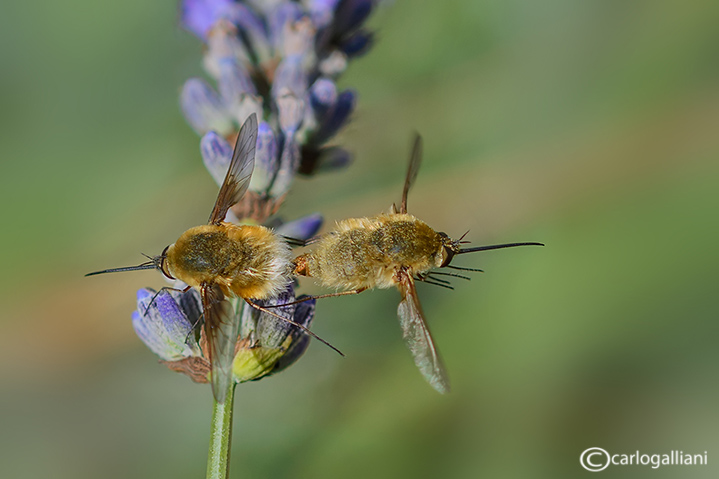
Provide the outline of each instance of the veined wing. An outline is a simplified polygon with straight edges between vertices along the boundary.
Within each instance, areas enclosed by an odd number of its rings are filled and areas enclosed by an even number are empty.
[[[209,224],[218,224],[222,222],[229,209],[243,197],[249,185],[254,166],[256,144],[258,131],[257,115],[253,113],[245,122],[239,132],[231,161],[226,175],[220,190],[209,220]]]
[[[399,272],[399,282],[398,286],[403,297],[398,308],[398,316],[405,341],[413,356],[416,364],[422,374],[432,387],[442,394],[449,391],[448,377],[429,330],[425,321],[424,316],[416,291],[414,280],[410,271],[403,270]]]
[[[408,193],[416,178],[421,164],[422,154],[422,140],[420,135],[415,133],[415,137],[413,141],[412,151],[411,151],[407,174],[405,181],[402,195],[401,204],[399,212],[404,214],[407,213],[407,199]]]
[[[239,319],[235,317],[232,303],[226,299],[219,286],[206,282],[202,282],[200,290],[203,307],[204,323],[204,329],[209,348],[208,354],[212,369],[211,376],[212,390],[217,403],[224,403],[228,391],[232,380],[232,369],[235,347],[239,331]]]

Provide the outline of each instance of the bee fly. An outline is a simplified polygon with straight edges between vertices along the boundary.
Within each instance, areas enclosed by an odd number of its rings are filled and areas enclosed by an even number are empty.
[[[185,231],[175,243],[166,247],[161,254],[138,266],[111,269],[90,273],[86,276],[105,273],[158,268],[168,279],[178,279],[200,291],[203,308],[204,330],[209,346],[209,359],[212,365],[211,381],[214,396],[219,403],[223,403],[231,381],[233,356],[239,328],[238,321],[233,320],[234,312],[228,297],[241,297],[251,306],[293,324],[312,336],[318,338],[304,327],[265,309],[250,300],[255,299],[267,299],[275,297],[286,288],[290,281],[291,254],[289,245],[269,229],[262,226],[236,225],[223,221],[229,208],[239,202],[248,188],[254,165],[258,126],[256,114],[252,114],[244,123],[239,133],[230,164],[207,225],[197,226]]]
[[[421,137],[416,135],[413,146],[399,210],[394,204],[389,213],[372,217],[346,219],[338,222],[335,230],[307,242],[316,245],[311,252],[296,257],[293,262],[295,275],[313,277],[325,286],[344,290],[340,292],[316,296],[317,298],[359,293],[368,289],[398,287],[402,297],[398,309],[398,316],[405,340],[421,373],[436,390],[442,393],[449,391],[447,375],[425,320],[415,287],[416,280],[450,288],[449,282],[433,275],[443,275],[469,279],[459,274],[434,272],[435,267],[467,271],[482,271],[476,269],[459,267],[450,265],[455,255],[502,248],[531,245],[544,246],[540,243],[515,243],[465,248],[461,247],[466,241],[452,239],[445,233],[435,231],[422,221],[407,212],[407,195],[417,175],[421,163],[422,149]]]

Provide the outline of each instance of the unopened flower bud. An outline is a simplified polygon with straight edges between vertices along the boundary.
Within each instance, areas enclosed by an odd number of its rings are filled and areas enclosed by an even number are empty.
[[[314,300],[296,304],[292,286],[272,300],[258,301],[259,305],[264,307],[288,304],[284,307],[273,307],[270,311],[288,320],[284,321],[270,314],[245,307],[242,316],[240,335],[244,339],[240,341],[233,365],[233,375],[238,382],[256,380],[285,368],[294,363],[305,351],[309,343],[309,338],[303,330],[290,322],[309,328],[314,315]]]
[[[200,145],[201,154],[205,166],[217,184],[222,185],[231,161],[233,150],[229,143],[223,137],[211,130],[202,137]]]

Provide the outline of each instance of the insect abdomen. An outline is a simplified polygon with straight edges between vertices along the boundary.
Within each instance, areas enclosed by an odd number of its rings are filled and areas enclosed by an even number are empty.
[[[274,297],[285,289],[290,281],[289,275],[291,270],[291,252],[290,247],[269,229],[261,226],[237,226],[229,225],[232,229],[230,238],[246,247],[247,254],[242,255],[242,262],[233,263],[230,273],[232,279],[230,287],[234,293],[244,298],[265,299]]]

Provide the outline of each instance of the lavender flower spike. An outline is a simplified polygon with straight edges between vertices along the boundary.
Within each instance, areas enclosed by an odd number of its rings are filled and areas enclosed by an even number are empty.
[[[239,125],[255,111],[268,129],[260,132],[255,174],[247,194],[232,210],[239,219],[251,218],[261,223],[278,211],[297,173],[311,174],[327,141],[346,123],[354,108],[356,94],[350,90],[338,93],[334,81],[346,67],[349,59],[367,50],[372,42],[372,34],[361,26],[376,5],[375,0],[181,0],[181,18],[182,26],[206,42],[203,63],[208,74],[216,81],[218,94],[201,80],[193,79],[186,84],[181,99],[182,108],[189,123],[201,136],[212,130],[225,137],[231,145]],[[324,169],[347,165],[349,156],[337,150],[327,150],[323,156],[331,158]],[[212,150],[203,144],[203,157]]]

